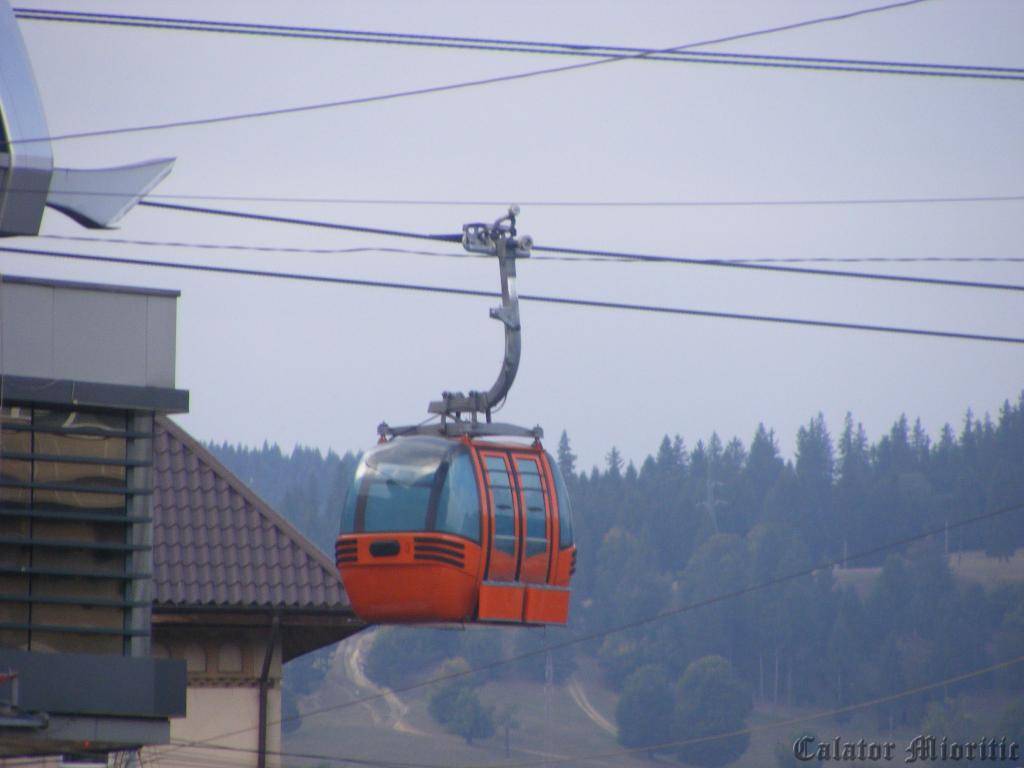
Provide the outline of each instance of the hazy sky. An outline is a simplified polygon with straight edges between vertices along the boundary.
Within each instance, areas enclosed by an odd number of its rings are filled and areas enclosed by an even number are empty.
[[[673,64],[632,61],[450,93],[213,126],[61,142],[54,149],[57,164],[85,168],[176,155],[178,163],[158,194],[501,200],[524,203],[519,227],[539,244],[593,247],[702,258],[801,257],[1024,257],[1024,202],[819,207],[555,208],[525,205],[530,200],[749,200],[1024,194],[1024,83]],[[993,414],[1024,387],[1024,349],[1013,346],[523,304],[524,359],[502,419],[545,426],[551,445],[566,428],[585,466],[601,462],[612,444],[638,462],[667,434],[681,434],[690,446],[713,430],[748,441],[760,420],[774,428],[787,455],[798,427],[821,410],[835,435],[849,409],[875,439],[903,411],[933,432],[968,408]],[[178,385],[191,391],[191,412],[180,421],[200,439],[357,449],[374,443],[377,422],[415,423],[443,389],[487,388],[501,358],[501,326],[487,317],[488,300],[305,284],[0,254],[4,273],[179,288]],[[21,21],[53,134],[343,99],[547,67],[569,61],[538,56],[123,29]],[[77,0],[60,8],[373,30],[664,47],[880,4],[867,2],[433,2],[108,2]],[[1021,336],[1024,300],[1020,294],[661,265],[535,261],[519,265],[521,292]],[[717,46],[713,50],[1024,67],[1024,3],[1007,0],[934,0],[913,7]],[[212,263],[494,290],[498,268],[485,261],[376,253],[329,255],[246,253],[18,238],[6,242],[99,254]],[[43,234],[314,248],[423,247],[414,242],[139,208],[114,233],[88,232],[52,211],[44,219]],[[223,202],[221,207],[429,232],[457,232],[466,221],[492,220],[503,212],[498,206],[417,206]],[[859,266],[896,273],[1024,283],[1022,264],[896,264]]]

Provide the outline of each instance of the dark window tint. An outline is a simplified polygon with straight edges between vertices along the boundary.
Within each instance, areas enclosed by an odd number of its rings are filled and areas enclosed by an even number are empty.
[[[510,480],[504,459],[496,456],[487,456],[484,461],[488,471],[488,482],[493,501],[495,522],[494,541],[496,550],[512,555],[515,553],[514,506]]]
[[[425,530],[432,480],[419,484],[405,485],[393,480],[383,480],[370,483],[365,496],[366,501],[363,531],[368,532],[401,531],[420,531]]]
[[[572,506],[563,476],[556,461],[548,453],[548,460],[554,477],[558,506],[558,515],[560,531],[559,540],[559,547],[563,549],[572,545],[573,539]]]
[[[78,411],[67,412],[63,411],[36,409],[34,417],[34,422],[37,427],[43,429],[59,429],[73,431],[79,430],[92,431],[124,431],[127,425],[125,415],[120,413],[113,413]]]
[[[421,531],[426,529],[428,512],[431,496],[440,465],[451,448],[451,443],[442,438],[419,437],[401,438],[382,445],[367,453],[357,470],[353,485],[358,491],[353,510],[347,509],[352,502],[351,493],[343,513],[343,532],[351,517],[353,530],[360,532]]]
[[[464,450],[457,453],[452,457],[438,501],[437,515],[435,529],[452,533],[477,541],[480,537],[480,507],[474,468],[469,453]]]
[[[363,470],[363,464],[361,460],[357,465],[354,472],[347,491],[341,517],[340,533],[347,534],[355,532],[355,520],[357,503]]]
[[[526,515],[526,534],[527,538],[526,555],[530,556],[544,553],[547,548],[547,528],[544,493],[539,468],[535,460],[528,459],[518,459],[517,464],[520,475],[523,491],[523,498]]]

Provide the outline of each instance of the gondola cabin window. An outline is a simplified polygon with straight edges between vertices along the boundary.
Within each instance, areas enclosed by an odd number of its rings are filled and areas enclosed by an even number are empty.
[[[480,540],[480,505],[472,459],[468,450],[463,449],[456,451],[450,460],[438,500],[435,530],[448,532],[475,541]]]

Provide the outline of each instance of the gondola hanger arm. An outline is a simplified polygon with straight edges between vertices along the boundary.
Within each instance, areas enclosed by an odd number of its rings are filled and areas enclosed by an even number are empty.
[[[505,334],[504,356],[496,381],[487,392],[470,391],[468,395],[458,392],[443,392],[441,400],[431,402],[427,411],[441,416],[443,421],[449,418],[460,421],[462,414],[469,414],[472,421],[476,422],[477,414],[484,414],[489,423],[492,409],[506,397],[515,379],[521,356],[521,329],[516,281],[516,258],[529,258],[533,240],[527,236],[519,237],[516,230],[516,218],[520,212],[518,206],[512,205],[505,216],[489,225],[485,223],[470,223],[463,226],[463,246],[468,252],[495,256],[498,260],[502,300],[501,305],[490,310],[490,317],[503,323]]]

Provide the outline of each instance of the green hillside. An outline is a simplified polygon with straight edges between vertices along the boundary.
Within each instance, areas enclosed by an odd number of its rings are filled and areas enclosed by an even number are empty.
[[[504,740],[490,735],[469,746],[439,727],[437,717],[475,718],[481,734],[496,729],[507,702],[515,703],[521,740],[537,753],[548,728],[568,729],[551,739],[568,753],[700,738],[794,714],[848,709],[873,700],[877,704],[840,715],[843,726],[856,720],[862,733],[986,727],[1005,715],[1003,704],[1024,691],[1024,670],[1018,662],[989,674],[978,671],[1024,656],[1024,583],[1021,579],[1024,538],[1024,399],[1004,405],[997,419],[966,415],[958,432],[947,425],[936,440],[903,417],[873,443],[849,415],[835,440],[820,414],[798,431],[794,458],[781,457],[773,432],[760,425],[749,445],[713,435],[689,448],[681,437],[668,438],[637,467],[611,448],[604,468],[580,471],[565,433],[556,451],[574,502],[579,562],[568,629],[449,631],[401,628],[383,630],[362,653],[367,681],[400,689],[429,679],[444,663],[486,669],[431,709],[430,686],[407,699],[409,732],[376,722],[365,705],[337,711],[347,719],[364,709],[369,722],[329,721],[412,755],[424,755],[423,738],[450,746],[452,761],[472,763]],[[214,453],[330,553],[340,509],[357,457],[299,449],[287,457],[274,445],[256,450],[220,445]],[[336,659],[326,650],[290,663],[285,678],[285,712],[294,714],[316,697],[357,693],[332,672]],[[656,750],[659,757],[703,761],[740,754],[764,759],[771,740],[759,731],[718,745],[718,755],[692,748]],[[572,698],[572,681],[582,679],[602,717],[621,728],[618,741]],[[331,728],[304,719],[288,744],[322,743],[328,754]],[[544,646],[564,645],[552,655],[553,688],[545,695]]]

